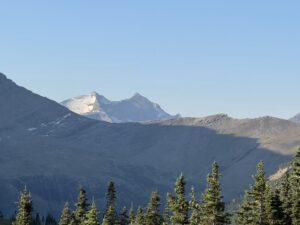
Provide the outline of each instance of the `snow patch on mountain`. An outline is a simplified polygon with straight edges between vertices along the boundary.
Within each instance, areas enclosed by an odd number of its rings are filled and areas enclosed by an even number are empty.
[[[165,120],[179,117],[178,115],[174,116],[167,113],[156,103],[154,103],[138,93],[134,94],[131,98],[119,101],[111,101],[103,96],[95,92],[89,94],[76,97],[63,101],[61,104],[66,107],[70,110],[76,113],[90,118],[108,122],[118,123],[127,122],[133,122],[156,121]]]

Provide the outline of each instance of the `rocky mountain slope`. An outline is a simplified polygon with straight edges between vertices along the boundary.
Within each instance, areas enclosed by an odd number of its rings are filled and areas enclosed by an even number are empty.
[[[78,187],[83,184],[91,196],[95,196],[96,200],[100,203],[104,200],[106,185],[109,180],[114,180],[118,189],[119,205],[130,205],[132,201],[138,204],[144,204],[152,190],[159,190],[163,196],[166,191],[171,191],[176,178],[182,171],[185,175],[189,185],[194,185],[199,192],[205,188],[205,179],[211,164],[215,160],[220,163],[222,175],[222,185],[225,198],[228,201],[239,196],[251,181],[251,176],[255,171],[258,160],[264,160],[267,174],[271,175],[277,171],[279,166],[289,161],[300,143],[300,125],[290,121],[269,117],[253,119],[238,120],[222,114],[201,118],[179,118],[161,122],[155,122],[143,124],[135,123],[110,123],[94,120],[75,114],[64,107],[48,99],[35,94],[18,86],[0,73],[0,192],[6,195],[0,195],[0,210],[7,214],[11,214],[16,207],[15,202],[21,189],[26,185],[31,190],[35,204],[35,208],[45,213],[49,211],[56,214],[60,212],[64,202],[68,200],[72,205],[75,201]]]
[[[148,99],[137,93],[133,96],[131,98],[119,101],[111,101],[103,96],[96,93],[97,92],[93,92],[89,94],[65,100],[61,104],[66,107],[70,110],[81,115],[94,119],[100,120],[102,121],[119,123],[122,122],[139,122],[157,120],[164,120],[174,118],[179,116],[172,116],[164,111],[159,105],[148,100]]]
[[[295,122],[300,123],[300,113],[291,118],[288,120]]]

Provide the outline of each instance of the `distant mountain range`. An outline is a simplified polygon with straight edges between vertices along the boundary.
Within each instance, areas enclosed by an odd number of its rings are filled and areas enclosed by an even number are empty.
[[[137,93],[133,96],[131,98],[119,101],[111,101],[95,92],[89,93],[91,94],[76,97],[63,101],[61,104],[66,107],[70,110],[76,113],[90,118],[108,122],[120,123],[123,122],[140,122],[161,120],[165,120],[180,117],[179,115],[173,116],[167,113],[157,104],[152,102],[143,96]]]
[[[116,183],[119,207],[125,205],[130,206],[131,202],[144,205],[148,199],[151,191],[159,190],[163,200],[166,192],[172,190],[176,177],[183,171],[188,184],[187,191],[192,184],[198,192],[205,188],[205,180],[211,164],[215,159],[220,164],[222,176],[222,189],[226,201],[239,197],[248,186],[256,169],[256,165],[259,160],[264,160],[266,172],[269,176],[277,171],[279,166],[290,161],[296,150],[300,145],[300,124],[286,120],[270,117],[264,117],[253,119],[234,119],[224,114],[220,114],[201,118],[177,118],[168,120],[142,123],[108,123],[87,118],[74,113],[61,105],[17,85],[0,73],[0,192],[6,194],[0,195],[0,210],[10,216],[16,207],[15,202],[18,197],[19,191],[23,189],[26,184],[32,194],[35,206],[41,213],[51,212],[58,215],[63,207],[64,201],[68,201],[72,204],[76,201],[78,186],[83,185],[89,194],[100,204],[104,203],[106,185],[108,181],[112,180]]]

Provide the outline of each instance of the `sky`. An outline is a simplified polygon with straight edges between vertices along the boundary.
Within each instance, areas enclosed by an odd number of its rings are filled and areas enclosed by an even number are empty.
[[[149,1],[133,0],[114,0],[110,1],[92,0],[63,0],[40,1],[2,0],[0,4],[0,71],[19,84],[39,94],[59,102],[65,99],[95,91],[112,100],[118,100],[130,97],[137,92],[160,104],[166,111],[172,114],[179,113],[184,116],[202,116],[220,113],[224,113],[237,118],[250,118],[267,115],[285,118],[289,118],[300,111],[300,1],[258,0],[245,1],[221,0],[210,1],[154,0]]]

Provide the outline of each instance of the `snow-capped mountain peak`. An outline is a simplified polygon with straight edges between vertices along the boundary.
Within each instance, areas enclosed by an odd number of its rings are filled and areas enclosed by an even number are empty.
[[[156,120],[164,120],[173,118],[178,116],[172,116],[164,111],[160,106],[156,103],[151,102],[150,100],[138,93],[136,93],[130,98],[124,100],[118,101],[112,101],[99,94],[96,92],[92,92],[89,94],[76,97],[66,100],[60,103],[72,111],[79,114],[86,116],[90,118],[96,119],[108,122],[140,122]]]

